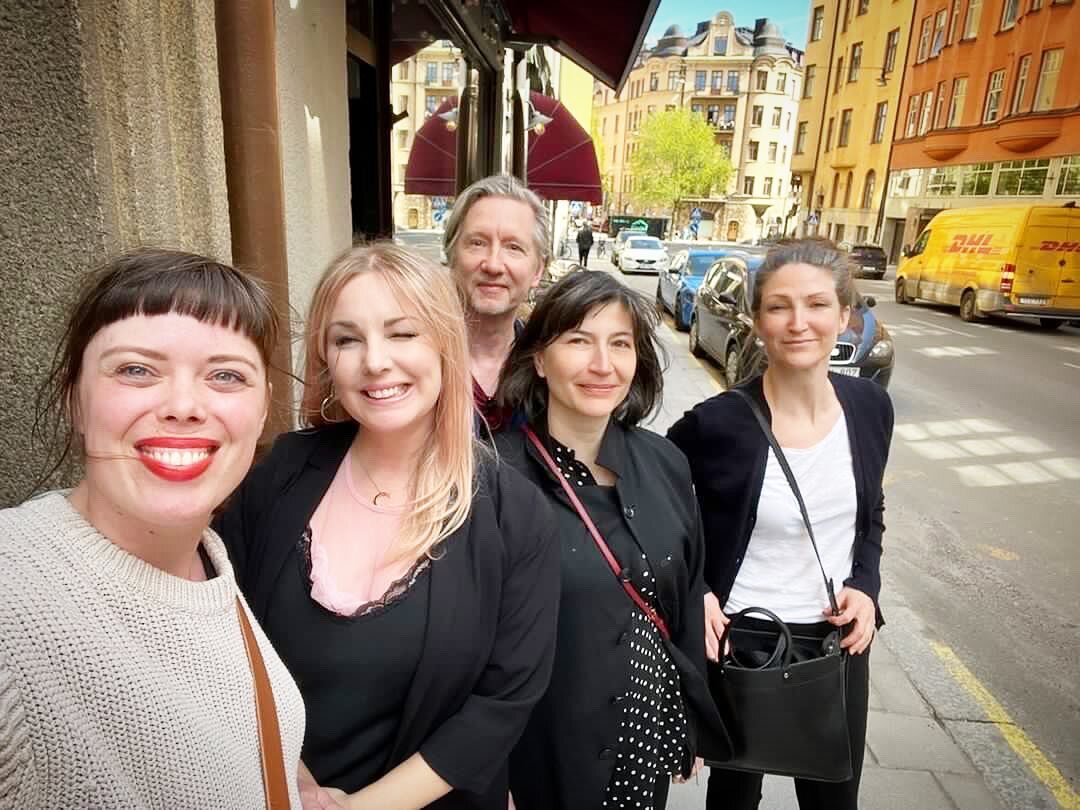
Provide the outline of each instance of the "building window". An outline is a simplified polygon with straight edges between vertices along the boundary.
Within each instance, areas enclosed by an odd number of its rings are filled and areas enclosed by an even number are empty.
[[[857,226],[856,231],[856,236],[855,240],[856,244],[866,244],[868,240],[868,226]]]
[[[842,21],[842,33],[847,31],[851,14],[851,0],[844,0],[844,7]]]
[[[752,196],[754,192],[754,178],[751,176],[745,176],[743,184],[743,192],[745,195]]]
[[[826,134],[824,149],[826,152],[830,151],[832,147],[832,143],[834,127],[834,117],[830,117],[827,123]]]
[[[876,184],[876,172],[871,169],[866,173],[861,201],[861,208],[865,209],[869,209],[873,207],[873,201]]]
[[[883,61],[884,73],[892,72],[895,68],[900,34],[900,29],[894,29],[888,33],[887,38],[885,55]]]
[[[987,163],[972,164],[962,168],[960,191],[960,196],[986,196],[990,193],[994,164],[987,161]]]
[[[842,57],[837,59],[836,68],[836,74],[834,86],[834,94],[839,92],[844,78],[844,70],[843,72],[844,61]]]
[[[1015,26],[1019,8],[1019,0],[1004,0],[1001,20],[999,30],[1008,30]]]
[[[955,40],[955,36],[958,26],[961,8],[961,0],[953,0],[951,17],[949,23],[946,44],[951,45]]]
[[[913,94],[909,99],[909,106],[905,130],[905,138],[911,138],[916,135],[918,126],[921,97],[919,94]]]
[[[800,155],[805,153],[805,149],[808,132],[808,121],[800,121],[797,128],[797,133],[794,146],[794,154]]]
[[[1049,159],[1031,159],[1027,160],[1006,161],[999,164],[995,194],[1001,196],[1039,196],[1043,195],[1049,169]]]
[[[783,144],[782,148],[782,152],[781,163],[787,166],[788,160],[788,146]]]
[[[917,64],[926,61],[929,55],[933,22],[932,16],[927,16],[922,20],[916,60]]]
[[[770,142],[768,148],[768,162],[775,163],[777,159],[778,149],[778,142]]]
[[[410,61],[406,60],[399,64],[399,79],[406,82],[409,78],[409,71]]]
[[[962,40],[972,39],[976,37],[978,32],[981,13],[982,0],[968,0],[968,4],[963,31]]]
[[[851,208],[851,197],[854,181],[854,175],[852,171],[848,171],[846,179],[844,201],[844,208]]]
[[[858,73],[861,67],[863,44],[861,42],[852,44],[847,80],[849,83],[856,82],[858,78]]]
[[[713,55],[723,56],[727,55],[728,41],[727,36],[718,36],[713,39]]]
[[[678,71],[668,71],[667,76],[667,90],[678,90],[679,80],[679,75]]]
[[[929,131],[933,109],[934,91],[926,91],[923,95],[921,110],[921,115],[918,133],[920,136]]]
[[[752,109],[752,115],[751,122],[753,126],[761,126],[763,122],[764,107],[760,105],[754,105]]]
[[[449,85],[453,83],[455,78],[457,65],[454,63],[451,62],[442,64],[442,76],[444,85]]]
[[[723,84],[723,70],[713,70],[711,76],[711,89],[714,91],[721,91]]]
[[[435,111],[439,105],[442,99],[438,96],[428,95],[425,99],[425,107],[426,117],[430,117]]]
[[[809,65],[805,67],[803,92],[802,97],[806,99],[812,98],[814,82],[816,77],[816,65]]]
[[[838,173],[834,175],[830,199],[830,208],[836,208],[840,177]]]
[[[704,108],[702,104],[698,103],[691,104],[691,113],[699,115],[703,114]],[[603,132],[600,133],[603,135]]]
[[[776,87],[776,91],[782,93],[786,91],[787,74],[782,72],[777,75]]]
[[[720,108],[718,104],[710,104],[708,107],[707,116],[707,120],[709,124],[714,126],[718,125],[719,121]]]
[[[723,119],[724,123],[730,126],[734,125],[736,114],[736,104],[728,103],[723,105]]]
[[[933,37],[929,57],[937,57],[941,52],[945,45],[948,11],[944,9],[938,12],[935,17]]]
[[[853,110],[849,108],[842,111],[841,116],[837,144],[838,147],[845,147],[849,145],[851,127]]]
[[[759,141],[750,141],[748,149],[748,161],[757,161],[759,154]]]
[[[766,177],[763,181],[763,196],[772,196],[773,177]]]
[[[438,64],[434,62],[426,62],[426,83],[432,84],[436,82],[438,78]]]
[[[729,71],[727,75],[727,91],[731,93],[739,93],[739,73],[736,71]]]
[[[871,143],[883,143],[888,113],[888,102],[880,102],[876,108]]]
[[[792,118],[792,114],[790,111],[785,114],[785,121],[784,132],[790,132],[791,128]]]
[[[824,17],[824,6],[816,6],[813,10],[809,41],[817,41],[821,39],[823,35]]]
[[[651,72],[649,78],[649,91],[657,91],[659,88],[659,72]]]
[[[1010,113],[1014,115],[1022,111],[1032,56],[1029,54],[1022,57],[1018,65],[1017,76]]]
[[[613,134],[618,134],[619,130],[619,115],[615,115],[614,122]]]
[[[858,0],[857,12],[857,16],[861,16],[867,14],[869,11],[870,4],[870,0]]]
[[[771,126],[774,128],[778,128],[781,126],[781,122],[782,108],[778,107],[774,107],[771,122]]]
[[[967,77],[960,77],[953,80],[952,91],[946,123],[947,128],[957,127],[961,125],[965,100],[967,83]]]
[[[409,110],[409,98],[406,94],[399,97],[399,107],[398,112],[403,112],[407,114]]]
[[[1054,104],[1057,82],[1061,70],[1063,55],[1063,48],[1043,51],[1039,76],[1034,96],[1033,111],[1040,111],[1052,109]]]
[[[768,77],[768,71],[758,70],[756,73],[756,89],[759,91],[767,91]]]
[[[1067,195],[1071,196],[1080,195],[1080,156],[1072,156],[1064,158],[1059,175],[1056,191],[1057,195]]]
[[[403,149],[407,148],[408,138],[408,130],[404,129],[400,129],[398,132],[398,148]]]
[[[707,71],[699,70],[695,72],[694,87],[696,92],[701,92],[705,90],[707,86],[708,76]]]
[[[926,194],[930,196],[950,196],[954,195],[957,189],[957,174],[956,167],[947,167],[945,168],[937,168],[931,169],[926,191]]]
[[[989,78],[984,106],[983,123],[991,123],[997,120],[1004,88],[1005,78],[1005,70],[998,70],[991,73]]]

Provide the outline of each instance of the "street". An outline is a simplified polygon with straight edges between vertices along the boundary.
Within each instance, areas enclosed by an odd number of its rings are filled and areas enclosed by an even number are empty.
[[[1080,330],[1071,327],[1048,333],[1025,321],[964,323],[953,310],[928,304],[898,305],[893,301],[892,271],[883,281],[859,280],[860,291],[877,299],[876,310],[896,342],[896,367],[890,386],[897,420],[886,481],[886,525],[882,604],[888,622],[874,656],[874,672],[896,674],[908,693],[902,702],[921,707],[972,762],[1003,807],[1075,807],[1075,785],[1080,773],[1080,604],[1076,597],[1080,492]],[[864,800],[868,808],[938,806],[924,798],[913,804],[907,778],[923,766],[915,762],[889,761],[889,739],[909,716],[888,711],[890,684],[873,683]],[[689,407],[723,389],[720,369],[689,354],[686,339],[667,315],[659,337],[669,354],[664,407],[650,427],[662,432]],[[960,766],[934,777],[950,798],[940,807],[986,807],[992,800],[981,794],[965,802],[970,776]],[[764,809],[795,808],[790,780],[766,779]],[[705,773],[697,782],[673,789],[669,809],[702,807]],[[655,275],[625,275],[594,255],[591,269],[611,271],[652,300],[658,282]],[[399,240],[438,261],[439,234],[402,232]]]

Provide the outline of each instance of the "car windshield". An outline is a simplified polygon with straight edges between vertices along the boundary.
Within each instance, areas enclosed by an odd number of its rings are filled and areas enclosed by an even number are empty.
[[[652,239],[646,239],[637,238],[629,240],[628,246],[633,249],[660,250],[661,246],[658,240]]]
[[[690,256],[685,272],[686,275],[694,277],[703,277],[719,256],[712,254]]]

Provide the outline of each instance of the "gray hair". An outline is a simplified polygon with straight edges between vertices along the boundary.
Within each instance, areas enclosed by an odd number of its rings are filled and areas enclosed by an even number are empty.
[[[479,200],[486,197],[501,197],[524,203],[532,210],[535,220],[534,243],[541,262],[541,269],[546,268],[552,257],[550,220],[546,206],[539,196],[524,185],[517,177],[507,174],[499,174],[480,179],[469,186],[458,196],[445,227],[443,245],[448,262],[452,265],[454,261],[454,253],[462,225],[469,210]]]
[[[759,316],[762,305],[763,291],[770,277],[785,266],[793,264],[804,264],[819,268],[830,273],[833,278],[836,292],[841,308],[850,307],[855,299],[855,290],[849,255],[830,240],[814,237],[794,240],[784,240],[769,250],[760,268],[756,271],[751,302],[751,311],[755,319]]]

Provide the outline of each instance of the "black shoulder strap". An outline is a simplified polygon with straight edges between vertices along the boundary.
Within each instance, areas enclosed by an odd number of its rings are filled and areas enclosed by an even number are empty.
[[[745,390],[734,388],[729,392],[738,396],[747,403],[766,437],[796,499],[816,557],[824,579],[830,605],[834,615],[839,615],[839,610],[835,595],[833,581],[829,578],[824,569],[816,543],[812,526],[804,501],[794,475],[769,423],[758,404]]]

